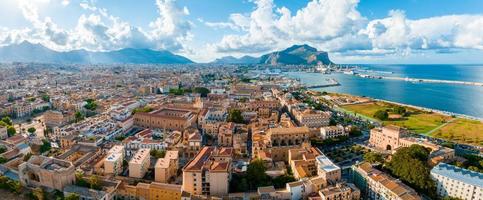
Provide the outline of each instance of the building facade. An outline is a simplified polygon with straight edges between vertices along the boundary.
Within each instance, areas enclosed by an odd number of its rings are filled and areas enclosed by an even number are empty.
[[[443,198],[448,196],[457,198],[465,200],[483,199],[483,173],[476,172],[451,165],[443,163],[440,163],[432,169],[430,174],[432,179],[436,182],[438,196]]]
[[[139,149],[129,162],[129,177],[138,178],[143,178],[148,169],[150,165],[150,149]]]

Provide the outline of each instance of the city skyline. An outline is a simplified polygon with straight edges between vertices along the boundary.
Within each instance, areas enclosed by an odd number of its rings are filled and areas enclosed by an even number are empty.
[[[476,0],[454,1],[387,1],[381,2],[368,0],[320,1],[257,0],[251,1],[215,1],[159,0],[137,2],[125,1],[18,0],[7,0],[0,3],[0,13],[3,13],[0,22],[0,45],[5,46],[26,40],[33,43],[40,43],[54,50],[63,51],[78,49],[98,51],[114,50],[124,48],[147,48],[159,50],[168,50],[187,57],[196,62],[209,62],[217,58],[230,55],[238,57],[245,55],[258,56],[269,52],[286,48],[294,44],[308,44],[323,51],[327,51],[334,62],[341,63],[483,63],[483,37],[481,27],[483,27],[483,5]]]

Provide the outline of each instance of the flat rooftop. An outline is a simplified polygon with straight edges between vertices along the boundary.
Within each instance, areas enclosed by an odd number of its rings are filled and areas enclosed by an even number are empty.
[[[150,149],[141,149],[136,152],[136,153],[129,162],[129,164],[141,164],[145,159],[149,159],[150,153]]]
[[[316,159],[318,163],[318,167],[324,171],[326,172],[330,172],[338,170],[340,170],[340,167],[333,163],[329,158],[322,154],[322,155],[317,156]]]

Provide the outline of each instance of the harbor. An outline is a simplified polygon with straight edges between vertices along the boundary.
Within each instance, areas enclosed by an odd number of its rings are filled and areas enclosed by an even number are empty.
[[[364,78],[383,79],[391,80],[395,80],[411,82],[418,83],[416,82],[425,83],[435,83],[454,84],[458,84],[476,86],[483,86],[483,82],[476,82],[460,81],[448,80],[428,79],[410,78],[406,77],[406,78],[401,77],[381,76],[374,76],[362,74],[357,74],[357,76]]]

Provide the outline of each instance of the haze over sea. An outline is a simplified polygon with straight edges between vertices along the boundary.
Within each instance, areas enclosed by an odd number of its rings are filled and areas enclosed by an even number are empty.
[[[434,83],[417,83],[395,80],[362,78],[362,77],[338,73],[326,74],[298,72],[288,72],[289,77],[300,79],[302,83],[309,85],[324,84],[327,78],[334,78],[342,85],[334,87],[320,88],[315,90],[350,94],[369,97],[429,108],[434,109],[468,115],[476,117],[483,118],[483,87],[458,84]],[[447,80],[477,82],[483,82],[483,65],[359,65],[361,69],[367,70],[359,73],[383,76],[390,76],[429,79]]]

